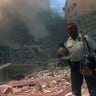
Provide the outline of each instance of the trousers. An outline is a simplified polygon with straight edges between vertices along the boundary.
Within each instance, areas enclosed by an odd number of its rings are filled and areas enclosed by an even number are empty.
[[[71,62],[70,65],[71,73],[70,71],[71,79],[71,84],[72,90],[75,95],[76,96],[81,96],[81,87],[83,83],[83,80],[84,78],[87,84],[88,89],[90,96],[96,96],[96,78],[95,78],[92,76],[84,76],[80,73],[79,69],[80,71],[80,63],[78,62]]]

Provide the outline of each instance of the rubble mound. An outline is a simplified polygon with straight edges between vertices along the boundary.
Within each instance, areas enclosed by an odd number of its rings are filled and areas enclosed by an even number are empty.
[[[47,70],[43,70],[39,72],[36,72],[32,74],[25,76],[26,77],[22,80],[17,81],[13,80],[8,82],[2,82],[0,86],[0,96],[75,96],[73,95],[72,95],[70,82],[70,72],[68,67],[66,67],[65,70],[53,70],[51,71]],[[88,93],[88,91],[86,87],[86,86],[85,82],[84,85],[82,87],[82,91],[83,95],[81,96],[89,96]]]

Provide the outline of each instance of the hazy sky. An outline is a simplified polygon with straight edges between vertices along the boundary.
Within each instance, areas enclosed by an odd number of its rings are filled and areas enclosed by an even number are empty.
[[[62,16],[64,16],[63,8],[65,4],[66,0],[50,0],[50,5],[52,10],[57,10],[58,13]]]

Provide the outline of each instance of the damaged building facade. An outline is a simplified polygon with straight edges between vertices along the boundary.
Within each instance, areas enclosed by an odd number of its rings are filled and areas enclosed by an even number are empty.
[[[79,26],[79,28],[81,32],[89,34],[91,36],[96,40],[95,36],[96,38],[96,32],[95,34],[96,30],[96,6],[95,5],[96,1],[94,0],[88,0],[90,1],[84,0],[85,1],[79,0],[66,0],[66,4],[64,8],[66,19],[67,23],[70,22],[74,22],[78,24]]]

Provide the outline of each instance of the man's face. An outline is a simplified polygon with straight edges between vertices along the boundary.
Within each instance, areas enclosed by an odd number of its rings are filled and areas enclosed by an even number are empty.
[[[78,31],[76,27],[71,25],[68,25],[67,28],[67,30],[69,34],[72,38],[73,39],[75,39],[77,37],[78,33]]]

